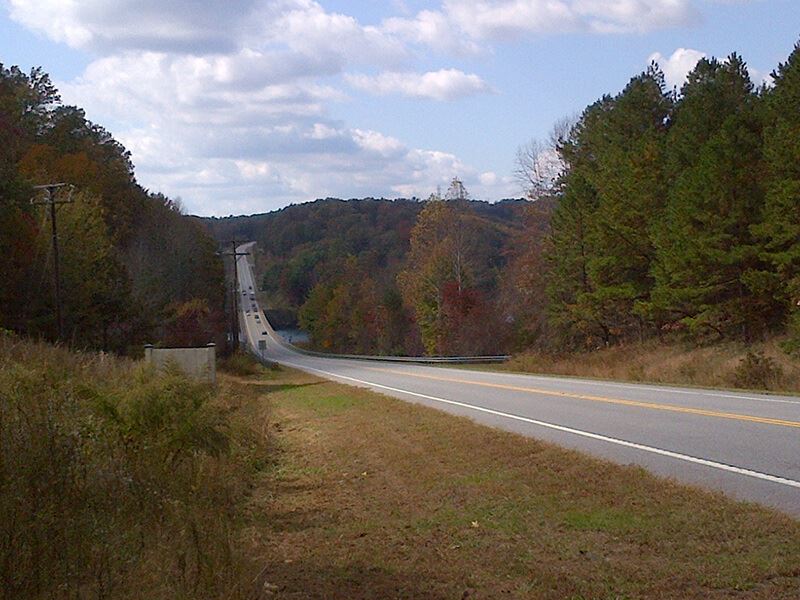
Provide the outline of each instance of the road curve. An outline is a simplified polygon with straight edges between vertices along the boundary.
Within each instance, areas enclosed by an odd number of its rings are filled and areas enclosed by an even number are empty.
[[[247,343],[268,359],[339,382],[367,388],[404,400],[415,402],[471,418],[479,422],[559,444],[619,463],[639,465],[654,473],[705,488],[722,491],[737,499],[762,503],[800,518],[800,398],[794,397],[611,382],[424,366],[404,363],[379,363],[307,356],[292,350],[272,329],[251,293],[256,289],[251,263],[244,257],[237,262],[242,302],[242,332]],[[246,252],[251,243],[239,247]]]

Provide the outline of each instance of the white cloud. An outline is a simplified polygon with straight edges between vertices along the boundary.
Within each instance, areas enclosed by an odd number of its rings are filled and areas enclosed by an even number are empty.
[[[413,18],[407,18],[395,17],[387,19],[382,23],[382,27],[386,32],[397,35],[411,43],[424,45],[442,52],[452,52],[458,54],[475,54],[480,52],[480,45],[466,35],[442,12],[430,10],[422,10]]]
[[[497,179],[496,173],[490,171],[488,172],[480,173],[479,180],[482,185],[490,186],[496,183]]]
[[[448,0],[443,4],[448,17],[472,38],[496,40],[531,32],[539,33],[557,30],[563,31],[577,29],[579,24],[571,3],[565,1],[533,0]]]
[[[691,17],[690,0],[445,0],[419,11],[417,3],[396,2],[398,15],[370,26],[347,14],[328,11],[316,0],[230,0],[226,2],[198,2],[191,0],[5,0],[12,18],[26,27],[94,57],[79,78],[58,84],[65,101],[85,107],[89,118],[106,126],[131,150],[139,181],[149,188],[183,198],[188,209],[205,215],[264,210],[320,196],[402,195],[426,197],[438,184],[445,185],[457,174],[476,197],[498,198],[516,193],[512,179],[464,163],[457,155],[432,148],[417,148],[369,127],[349,124],[334,116],[351,100],[342,89],[343,81],[371,93],[447,101],[493,91],[480,75],[420,60],[420,47],[461,55],[490,51],[492,45],[515,37],[571,31],[604,32],[639,32],[674,25]]]
[[[371,93],[380,95],[399,94],[410,97],[432,99],[442,101],[455,99],[491,91],[489,86],[478,76],[474,74],[467,74],[457,69],[442,69],[437,71],[423,73],[395,72],[382,73],[376,76],[369,76],[361,74],[348,74],[346,78],[353,86]]]
[[[601,33],[624,33],[633,32],[640,33],[689,23],[696,15],[689,0],[576,0],[571,4],[575,14],[589,30]]]
[[[386,31],[400,35],[412,43],[425,44],[435,49],[474,53],[480,49],[480,42],[502,42],[527,35],[547,35],[557,33],[581,31],[597,33],[640,33],[689,23],[696,15],[690,0],[444,0],[440,10],[422,10],[414,18],[398,17],[386,20],[383,25]]]
[[[352,133],[354,139],[359,147],[365,151],[379,154],[386,157],[391,156],[396,156],[405,150],[401,142],[395,138],[387,136],[375,131],[355,129]]]
[[[667,85],[671,88],[673,87],[680,89],[685,82],[688,74],[696,65],[698,61],[706,56],[706,54],[698,50],[683,48],[678,48],[668,57],[663,56],[660,52],[656,52],[650,55],[647,63],[655,61],[661,68],[664,73]]]
[[[774,85],[774,81],[771,73],[762,71],[753,67],[748,65],[748,71],[751,79],[753,83],[757,86],[764,84],[768,87],[772,87]]]
[[[111,48],[143,49],[168,51],[215,52],[231,50],[238,33],[247,29],[252,13],[268,8],[270,4],[259,0],[230,0],[226,2],[193,2],[184,0],[9,0],[12,18],[32,29],[43,33],[52,39],[76,47],[105,51]]]

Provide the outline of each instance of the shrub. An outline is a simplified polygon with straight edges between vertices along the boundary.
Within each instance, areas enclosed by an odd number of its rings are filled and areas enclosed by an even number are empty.
[[[243,428],[219,407],[212,387],[192,382],[174,370],[163,374],[103,355],[75,354],[53,347],[0,337],[0,599],[39,597],[233,598],[249,596],[254,566],[240,548],[241,508],[254,475],[252,454],[264,451],[255,433]]]
[[[248,376],[260,374],[264,372],[264,368],[260,362],[251,355],[238,349],[237,351],[219,361],[219,368],[224,371],[234,375],[243,376]],[[279,366],[274,362],[269,365],[270,370],[278,370]]]
[[[748,351],[744,358],[742,358],[734,371],[733,382],[736,387],[756,389],[780,389],[784,375],[782,369],[773,358],[765,356],[761,351]]]

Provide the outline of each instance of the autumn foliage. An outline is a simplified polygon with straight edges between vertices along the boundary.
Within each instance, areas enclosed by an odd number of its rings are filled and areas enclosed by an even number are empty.
[[[161,195],[148,192],[136,182],[129,152],[103,128],[87,120],[81,108],[62,105],[57,91],[41,68],[27,73],[0,65],[0,255],[3,261],[0,282],[0,327],[49,340],[57,338],[50,214],[44,206],[30,204],[33,198],[41,199],[33,185],[58,182],[72,187],[59,189],[54,198],[60,202],[57,211],[64,331],[63,341],[78,347],[107,349],[122,352],[145,341],[157,342],[165,335],[164,319],[170,319],[168,338],[177,336],[176,305],[203,306],[208,311],[202,325],[194,324],[192,335],[180,334],[181,339],[196,338],[203,343],[218,340],[224,290],[223,273],[215,242],[198,224],[181,215],[179,204]]]

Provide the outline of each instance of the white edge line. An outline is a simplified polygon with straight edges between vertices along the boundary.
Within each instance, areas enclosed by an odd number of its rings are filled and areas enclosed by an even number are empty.
[[[303,365],[299,365],[281,360],[284,364],[301,370],[310,371],[328,376],[333,378],[346,380],[386,390],[405,394],[498,416],[580,436],[635,449],[650,453],[751,477],[800,489],[800,481],[767,474],[752,470],[696,457],[603,435],[525,417],[457,401],[414,392],[329,372]]]

